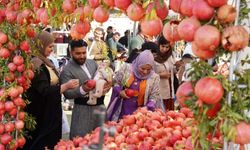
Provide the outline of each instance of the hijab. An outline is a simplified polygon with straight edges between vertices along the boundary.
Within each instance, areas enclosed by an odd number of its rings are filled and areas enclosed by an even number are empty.
[[[50,35],[50,33],[46,31],[43,31],[37,35],[36,39],[37,43],[38,53],[37,57],[36,57],[32,59],[32,63],[34,64],[35,69],[41,68],[40,67],[42,63],[43,65],[43,63],[49,67],[50,67],[54,70],[56,70],[54,65],[49,59],[45,57],[45,50],[50,44],[54,42],[54,38],[53,37],[51,33]]]
[[[150,50],[144,50],[146,51],[141,52],[132,63],[132,68],[135,76],[139,79],[144,80],[149,78],[154,72],[152,68],[151,71],[147,76],[142,76],[139,72],[139,67],[144,66],[142,65],[147,65],[147,64],[153,67],[154,63],[154,59],[153,55]]]
[[[155,61],[159,63],[163,63],[168,60],[169,57],[172,56],[172,47],[170,43],[162,36],[163,37],[160,37],[158,42],[159,48],[154,59],[155,59]],[[160,51],[160,45],[167,45],[169,46],[169,50],[167,52],[163,53]]]

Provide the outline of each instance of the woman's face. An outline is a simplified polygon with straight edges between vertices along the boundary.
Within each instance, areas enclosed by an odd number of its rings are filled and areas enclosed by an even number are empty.
[[[151,73],[152,67],[152,66],[148,64],[146,64],[141,66],[140,65],[138,72],[139,70],[139,72],[142,76],[146,76],[149,75],[150,71]]]
[[[44,54],[45,58],[46,57],[50,56],[51,52],[52,52],[54,47],[54,43],[49,44],[45,49]]]
[[[169,51],[171,48],[172,47],[168,44],[161,44],[160,47],[160,51],[161,53],[165,53]]]

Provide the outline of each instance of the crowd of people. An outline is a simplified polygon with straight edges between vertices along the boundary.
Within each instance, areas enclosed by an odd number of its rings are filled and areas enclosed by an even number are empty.
[[[53,50],[54,37],[48,31],[42,31],[37,37],[41,42],[38,47],[39,51],[39,55],[32,57],[32,62],[37,70],[35,76],[27,93],[30,103],[27,108],[27,112],[33,115],[36,119],[37,124],[35,130],[27,133],[33,138],[29,138],[24,149],[37,150],[47,148],[52,149],[57,142],[61,139],[62,125],[62,115],[61,98],[62,94],[67,99],[74,99],[74,106],[72,111],[72,115],[70,131],[70,139],[77,136],[84,136],[100,125],[97,117],[94,113],[94,110],[104,106],[104,102],[105,94],[110,91],[112,92],[107,109],[107,121],[117,121],[125,115],[131,114],[139,107],[146,107],[153,112],[157,108],[164,110],[175,110],[174,103],[175,93],[180,83],[188,79],[188,68],[190,68],[190,63],[194,58],[189,54],[183,55],[182,59],[177,61],[174,56],[173,45],[170,43],[161,35],[154,40],[140,32],[140,26],[137,35],[131,38],[129,30],[125,31],[125,36],[120,38],[120,33],[113,31],[113,27],[108,27],[106,38],[104,38],[104,30],[99,27],[94,30],[94,38],[78,40],[70,40],[68,48],[69,55],[64,64],[64,67],[58,72],[53,63],[48,59]],[[95,87],[90,87],[86,85],[87,81],[93,79],[103,63],[107,64],[108,67],[114,70],[113,79],[105,79],[105,83],[102,90],[102,96],[98,97],[95,104],[88,104],[90,90],[93,91]],[[118,60],[126,61],[119,67],[114,63]],[[134,95],[128,95],[126,90],[133,90]]]

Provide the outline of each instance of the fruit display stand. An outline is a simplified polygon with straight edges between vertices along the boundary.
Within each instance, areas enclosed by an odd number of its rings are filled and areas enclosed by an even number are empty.
[[[108,20],[111,11],[119,9],[121,13],[125,12],[130,20],[140,22],[142,33],[152,37],[157,36],[162,32],[163,36],[172,43],[182,40],[192,43],[192,51],[201,61],[193,62],[190,74],[190,82],[184,82],[177,91],[177,99],[181,106],[180,112],[169,111],[165,113],[159,110],[152,112],[141,108],[131,116],[125,116],[119,123],[111,122],[105,123],[105,130],[114,125],[117,131],[114,137],[110,137],[105,133],[103,146],[112,150],[115,146],[127,149],[145,149],[153,147],[157,149],[163,145],[169,149],[233,149],[233,143],[240,144],[240,148],[249,143],[250,139],[249,131],[250,125],[250,117],[244,112],[249,111],[250,72],[247,68],[243,73],[236,70],[237,52],[249,45],[249,32],[238,22],[247,17],[249,10],[247,0],[237,0],[233,1],[221,0],[169,0],[169,8],[182,16],[181,18],[168,20],[168,4],[163,0],[85,0],[81,1],[73,0],[33,0],[29,1],[7,0],[0,0],[0,69],[1,73],[0,100],[0,114],[1,118],[0,129],[0,149],[16,149],[24,146],[26,134],[25,129],[33,129],[36,125],[33,117],[24,112],[25,106],[29,103],[24,94],[29,87],[34,76],[34,69],[30,61],[33,55],[37,55],[37,50],[35,36],[48,25],[57,28],[64,24],[73,24],[70,34],[73,39],[83,39],[91,29],[90,23],[93,19],[101,24]],[[224,54],[232,55],[230,66],[229,80],[220,74],[214,74],[211,66],[204,61],[213,57],[218,58]],[[98,141],[99,131],[105,131],[98,128],[85,137],[76,137],[74,141],[61,141],[55,148],[64,145],[81,148],[85,144],[89,145]],[[102,136],[100,136],[100,143],[102,143]],[[250,61],[245,59],[244,64]]]

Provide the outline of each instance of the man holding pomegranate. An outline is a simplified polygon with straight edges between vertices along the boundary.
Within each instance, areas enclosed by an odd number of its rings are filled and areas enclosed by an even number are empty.
[[[70,134],[70,139],[76,136],[84,136],[90,132],[94,129],[99,126],[99,122],[97,116],[94,115],[94,110],[100,108],[104,103],[104,96],[97,98],[97,103],[94,105],[90,105],[86,102],[89,100],[89,92],[95,88],[95,83],[92,79],[93,79],[98,68],[97,64],[94,60],[90,59],[86,59],[86,55],[87,43],[82,40],[72,41],[69,43],[70,53],[72,58],[64,68],[61,74],[60,79],[62,83],[64,83],[71,79],[79,79],[80,86],[74,89],[68,90],[64,93],[65,98],[70,99],[74,99],[74,105],[72,115]],[[111,84],[104,84],[103,94],[111,89]]]

